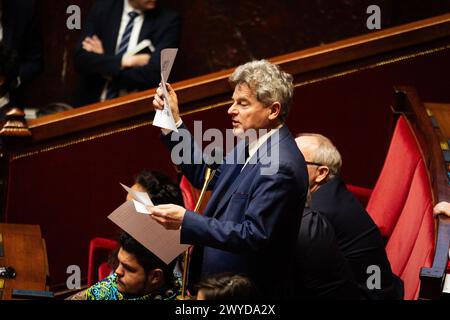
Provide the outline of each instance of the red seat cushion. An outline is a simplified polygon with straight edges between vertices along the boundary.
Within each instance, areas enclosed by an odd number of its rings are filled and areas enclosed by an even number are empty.
[[[404,206],[410,187],[414,172],[421,157],[420,151],[414,136],[404,116],[400,116],[397,122],[385,162],[381,172],[368,203],[367,210],[379,228],[381,233],[384,237],[389,238]]]
[[[397,275],[401,277],[404,282],[405,292],[405,299],[412,299],[417,298],[420,280],[419,275],[421,267],[430,266],[434,245],[434,226],[432,210],[432,199],[430,183],[425,166],[422,160],[417,165],[405,203],[391,236],[388,241],[386,248],[387,253],[393,272]]]

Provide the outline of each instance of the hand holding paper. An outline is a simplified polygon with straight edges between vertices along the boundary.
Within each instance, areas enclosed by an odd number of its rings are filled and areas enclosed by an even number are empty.
[[[167,88],[168,86],[166,82],[170,74],[171,69],[175,59],[178,49],[165,49],[161,51],[161,84],[157,91],[153,104],[157,110],[153,121],[153,125],[163,128],[172,130],[178,132],[175,123],[174,117],[172,113],[172,109],[178,111],[178,106],[170,105],[174,102],[171,98],[175,94],[171,88],[171,92],[170,97]]]
[[[186,209],[180,206],[172,204],[164,204],[156,206],[146,206],[155,221],[162,225],[162,226],[168,230],[178,230],[181,226],[186,210]]]

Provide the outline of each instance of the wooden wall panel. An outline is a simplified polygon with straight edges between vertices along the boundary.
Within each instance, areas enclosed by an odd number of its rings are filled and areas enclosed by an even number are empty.
[[[450,2],[437,0],[424,2],[419,0],[409,1],[381,0],[350,0],[314,1],[309,0],[257,1],[249,0],[229,1],[207,0],[161,0],[161,4],[181,12],[184,18],[180,53],[175,64],[171,81],[177,81],[233,67],[249,60],[270,57],[339,40],[353,36],[370,32],[366,27],[366,8],[373,4],[379,5],[382,11],[382,29],[408,22],[450,12]],[[81,8],[81,16],[83,23],[94,0],[61,0],[56,2],[52,0],[39,0],[39,14],[44,41],[44,71],[35,81],[25,97],[25,106],[38,108],[52,102],[63,102],[70,103],[78,78],[73,65],[74,48],[80,34],[80,30],[67,30],[66,23],[68,16],[66,10],[69,5],[76,4]]]

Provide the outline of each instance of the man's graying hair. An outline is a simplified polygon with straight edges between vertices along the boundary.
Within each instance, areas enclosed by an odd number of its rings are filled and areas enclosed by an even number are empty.
[[[320,134],[312,133],[303,133],[298,135],[298,137],[307,136],[315,138],[317,142],[316,147],[313,153],[312,157],[313,157],[310,161],[318,163],[328,167],[329,171],[328,179],[331,179],[340,174],[341,169],[342,165],[342,160],[341,156],[339,152],[330,139]]]
[[[276,101],[280,102],[281,108],[279,119],[283,122],[285,121],[291,107],[293,94],[293,76],[283,71],[276,65],[272,64],[265,60],[259,60],[246,63],[238,67],[229,78],[229,81],[234,87],[241,84],[246,84],[255,91],[257,100],[265,106],[268,106]]]

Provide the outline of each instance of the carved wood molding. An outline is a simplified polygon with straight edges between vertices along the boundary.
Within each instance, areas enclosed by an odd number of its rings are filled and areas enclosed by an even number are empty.
[[[5,123],[0,131],[0,137],[28,137],[32,135],[27,125],[25,118],[25,113],[21,109],[17,108],[11,108],[6,114],[6,119]]]

